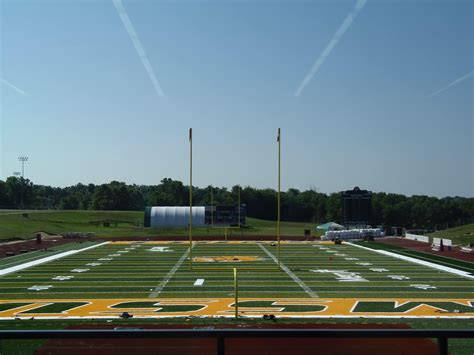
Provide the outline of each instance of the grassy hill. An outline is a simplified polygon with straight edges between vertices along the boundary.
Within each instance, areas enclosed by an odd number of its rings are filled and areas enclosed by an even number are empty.
[[[142,227],[144,215],[142,211],[7,211],[3,210],[0,214],[0,239],[31,238],[35,232],[41,231],[51,234],[59,234],[69,232],[92,232],[101,237],[123,237],[164,235],[169,236],[179,236],[188,234],[187,228],[165,229],[151,229]],[[240,230],[229,230],[229,234],[256,235],[276,235],[276,222],[247,218],[248,227]],[[304,229],[314,229],[314,223],[281,222],[281,235],[304,235]],[[194,235],[207,235],[224,236],[224,229],[195,228]],[[104,222],[108,222],[111,227],[104,227]],[[28,213],[28,217],[24,217],[22,213]]]
[[[474,243],[474,224],[468,224],[462,226],[434,232],[429,234],[430,237],[444,238],[453,240],[453,244],[463,245],[471,243]]]

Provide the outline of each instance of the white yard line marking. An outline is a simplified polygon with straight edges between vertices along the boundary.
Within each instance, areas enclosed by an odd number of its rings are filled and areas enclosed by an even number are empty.
[[[315,298],[320,297],[313,291],[298,277],[286,266],[280,261],[280,267],[306,292],[310,297]],[[276,263],[278,263],[278,259],[268,250],[261,244],[259,242],[259,247]]]
[[[98,244],[94,245],[81,249],[67,251],[62,253],[39,259],[8,268],[0,270],[0,276],[2,276],[18,271],[31,267],[45,263],[68,256],[87,250],[108,244],[110,242],[105,242]]]
[[[69,272],[79,273],[86,272],[90,270],[91,269],[73,269]]]
[[[425,290],[432,289],[436,289],[436,287],[434,286],[429,285],[425,284],[410,284],[410,286],[415,288]]]
[[[52,285],[35,285],[33,286],[28,288],[28,290],[36,291],[47,290],[53,287]]]
[[[152,247],[152,248],[148,250],[154,252],[171,252],[174,250],[170,250],[169,247]]]
[[[403,275],[387,275],[387,277],[395,280],[406,280],[410,279],[410,278]]]
[[[57,277],[53,277],[52,280],[61,281],[68,280],[74,278],[74,276],[55,276]]]
[[[193,246],[192,245],[190,249],[189,247],[186,251],[177,262],[164,278],[156,288],[150,293],[149,298],[155,298],[159,295],[166,285],[188,256],[190,252],[190,250]]]
[[[373,249],[356,244],[348,242],[344,242],[347,244],[359,248],[367,250],[372,252],[382,254],[391,257],[414,263],[432,268],[461,276],[469,279],[474,280],[474,276],[467,272],[462,271],[457,269],[437,264],[407,256],[394,253],[383,250]]]
[[[389,271],[388,269],[384,268],[370,268],[371,271],[376,272],[385,272]]]
[[[201,279],[199,278],[194,282],[194,286],[202,286],[204,283],[205,279]]]

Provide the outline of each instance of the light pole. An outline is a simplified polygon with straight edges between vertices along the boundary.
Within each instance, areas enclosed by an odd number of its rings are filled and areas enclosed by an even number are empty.
[[[17,158],[21,163],[22,164],[21,181],[21,209],[25,208],[24,207],[24,168],[24,163],[29,160],[27,156],[21,156]]]

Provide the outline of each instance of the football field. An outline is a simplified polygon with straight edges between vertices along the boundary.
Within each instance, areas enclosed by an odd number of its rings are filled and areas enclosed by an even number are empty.
[[[233,269],[237,268],[239,316],[260,316],[264,313],[274,313],[281,316],[328,317],[396,316],[431,317],[474,317],[474,280],[466,273],[456,274],[438,267],[401,259],[348,243],[282,242],[278,268],[278,246],[270,242],[195,242],[191,250],[186,242],[130,242],[78,244],[70,255],[53,254],[52,260],[44,262],[45,254],[22,262],[9,259],[0,266],[0,320],[15,317],[117,317],[125,311],[140,317],[181,316],[229,316],[233,314],[236,290]]]

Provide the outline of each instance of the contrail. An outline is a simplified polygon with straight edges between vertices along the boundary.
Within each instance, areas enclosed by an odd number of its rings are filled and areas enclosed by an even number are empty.
[[[3,83],[18,93],[25,96],[28,96],[28,93],[22,90],[6,80],[2,78],[0,78],[0,82]]]
[[[337,31],[334,35],[329,43],[323,51],[319,58],[315,61],[308,73],[303,80],[295,92],[293,96],[299,96],[308,84],[329,55],[336,46],[342,37],[349,28],[359,13],[364,7],[368,0],[357,0],[356,4],[344,20]]]
[[[112,0],[113,3],[130,38],[145,69],[155,89],[159,96],[165,96],[163,91],[156,77],[152,67],[143,47],[136,33],[128,15],[123,5],[121,0]]]
[[[455,80],[446,86],[436,91],[429,95],[428,96],[428,97],[432,97],[437,95],[445,91],[451,87],[468,78],[474,74],[474,70],[466,74]]]

